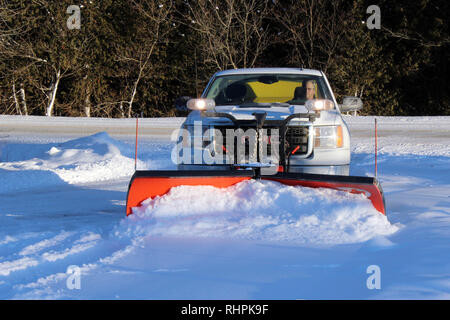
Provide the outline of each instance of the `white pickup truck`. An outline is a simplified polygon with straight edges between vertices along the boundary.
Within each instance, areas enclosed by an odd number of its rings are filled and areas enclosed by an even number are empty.
[[[181,132],[178,136],[177,163],[179,170],[230,170],[254,165],[269,166],[276,166],[277,171],[325,174],[332,175],[348,175],[350,160],[350,136],[348,128],[341,116],[341,112],[360,110],[363,102],[357,97],[345,97],[342,105],[338,104],[325,74],[321,71],[296,68],[255,68],[253,69],[236,69],[217,72],[210,80],[200,98],[192,99],[177,99],[176,106],[178,110],[191,110],[182,126]]]
[[[177,170],[152,170],[136,171],[132,177],[128,189],[126,211],[128,215],[133,213],[133,208],[138,207],[147,199],[165,195],[175,186],[208,186],[224,188],[253,179],[309,188],[327,188],[366,196],[381,214],[386,214],[383,192],[376,178],[364,176],[349,176],[350,150],[350,134],[340,112],[360,109],[362,105],[360,98],[346,97],[342,105],[338,105],[325,75],[321,71],[287,68],[261,68],[221,71],[212,77],[200,98],[180,97],[175,104],[177,109],[184,112],[191,110],[180,130],[171,136],[177,143],[172,152],[172,160],[178,164]]]

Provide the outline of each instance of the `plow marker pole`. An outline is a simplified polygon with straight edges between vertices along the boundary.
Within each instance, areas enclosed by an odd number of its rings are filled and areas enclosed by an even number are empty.
[[[138,142],[138,117],[136,117],[136,126],[135,143],[135,172],[137,169],[137,150],[138,146],[137,148]]]

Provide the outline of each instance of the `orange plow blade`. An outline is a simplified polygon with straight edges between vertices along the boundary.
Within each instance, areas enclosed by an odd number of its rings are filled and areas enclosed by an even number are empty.
[[[127,206],[126,211],[128,215],[132,213],[132,207],[137,207],[146,199],[164,195],[173,187],[184,185],[191,186],[212,186],[220,188],[229,187],[242,181],[251,179],[254,174],[250,171],[235,171],[231,175],[229,171],[140,171],[136,171],[131,180],[129,185],[127,199]]]
[[[262,179],[267,180],[276,181],[285,185],[309,187],[312,188],[328,188],[348,192],[354,194],[363,194],[371,201],[374,208],[384,215],[386,215],[384,195],[381,186],[375,178],[370,177],[348,176],[323,175],[319,174],[289,173],[278,173],[277,175],[271,176],[263,176]]]
[[[216,171],[217,170],[195,171],[173,171],[136,171],[130,182],[128,190],[126,210],[127,215],[132,214],[132,208],[139,206],[144,200],[158,196],[162,196],[170,191],[171,188],[184,185],[191,186],[213,186],[219,188],[225,188],[246,180],[255,178],[265,180],[275,181],[286,185],[316,188],[329,188],[356,194],[363,194],[369,199],[376,210],[385,215],[385,203],[382,189],[378,182],[375,178],[367,177],[326,175],[298,173],[288,173],[280,172],[274,175],[260,175],[250,170]]]

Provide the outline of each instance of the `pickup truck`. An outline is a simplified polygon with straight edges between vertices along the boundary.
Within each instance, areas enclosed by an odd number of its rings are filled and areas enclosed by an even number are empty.
[[[340,113],[362,109],[362,101],[357,97],[345,97],[342,104],[338,105],[330,85],[324,73],[317,70],[294,68],[254,68],[221,71],[214,74],[199,98],[180,97],[175,104],[178,110],[190,111],[176,138],[178,147],[172,157],[177,164],[179,170],[231,170],[259,166],[263,168],[273,167],[278,172],[291,172],[336,175],[348,175],[350,162],[350,137],[349,130]]]
[[[129,216],[143,201],[167,194],[174,186],[208,186],[224,188],[252,179],[280,183],[286,185],[313,188],[327,188],[355,194],[364,194],[372,203],[373,207],[382,214],[386,214],[383,191],[377,179],[373,177],[349,175],[350,153],[350,136],[348,128],[341,116],[341,112],[359,110],[363,105],[358,97],[345,97],[342,105],[338,105],[326,77],[322,72],[314,70],[287,68],[257,68],[221,71],[214,74],[199,98],[180,97],[175,103],[177,110],[189,113],[181,128],[171,135],[176,144],[171,153],[172,160],[178,165],[177,170],[152,170],[136,171],[129,182],[126,211]]]

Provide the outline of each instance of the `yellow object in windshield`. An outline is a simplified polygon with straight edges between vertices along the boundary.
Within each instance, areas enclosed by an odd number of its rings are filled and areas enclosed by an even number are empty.
[[[263,103],[286,102],[292,100],[294,96],[295,88],[302,86],[302,82],[297,82],[281,80],[271,84],[267,84],[260,82],[256,81],[247,83],[253,91],[255,95],[253,102]]]

